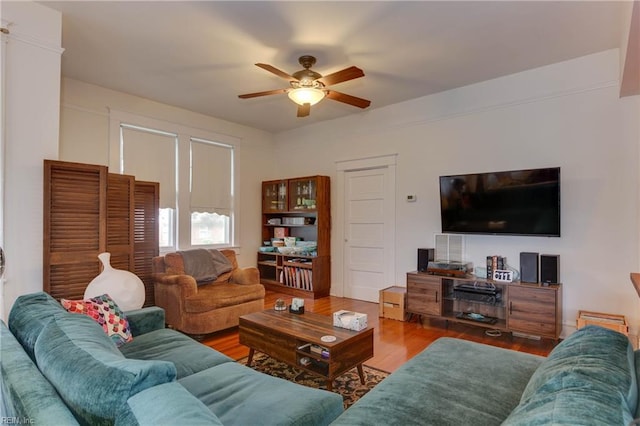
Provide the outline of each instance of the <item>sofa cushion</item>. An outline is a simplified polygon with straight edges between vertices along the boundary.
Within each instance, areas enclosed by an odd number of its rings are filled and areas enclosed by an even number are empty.
[[[133,359],[170,361],[175,365],[178,379],[220,364],[233,361],[233,359],[200,343],[181,333],[170,329],[161,329],[137,337],[131,342],[126,344],[119,348],[125,357]]]
[[[185,299],[184,304],[184,308],[186,312],[193,313],[207,312],[212,310],[230,306],[234,306],[251,301],[263,299],[265,290],[263,284],[247,284],[223,283],[221,284],[209,284],[199,286],[198,291],[196,294]]]
[[[34,352],[39,369],[53,385],[75,415],[88,424],[105,424],[112,423],[120,409],[130,396],[150,387],[175,380],[176,370],[172,363],[161,361],[146,361],[126,359],[95,321],[83,315],[62,314],[55,316],[45,327],[36,341]]]
[[[61,304],[48,294],[43,292],[38,292],[19,296],[14,303],[8,319],[8,326],[10,330],[23,347],[31,359],[35,361],[34,351],[33,349],[38,336],[44,328],[53,318],[56,314],[65,312]]]
[[[532,376],[522,395],[520,403],[506,421],[504,425],[547,424],[569,425],[582,424],[629,424],[635,412],[638,393],[634,352],[627,337],[615,331],[596,326],[589,326],[579,330],[558,345],[549,355]]]
[[[216,366],[179,380],[180,384],[201,401],[219,418],[224,425],[308,425],[327,425],[343,412],[343,404],[342,397],[335,393],[303,386],[258,372],[234,362]]]
[[[164,255],[165,271],[168,275],[185,275],[184,264],[183,259],[181,254],[175,252],[173,253],[168,253]]]
[[[132,335],[134,338],[141,335],[157,330],[165,329],[166,318],[164,309],[157,306],[150,306],[139,309],[128,311],[126,313]]]
[[[440,338],[404,364],[345,411],[332,425],[365,426],[380,424],[404,426],[409,425],[462,425],[489,426],[499,425],[517,405],[521,395],[531,376],[544,358],[529,354],[453,338]]]
[[[105,294],[84,300],[72,300],[62,299],[61,304],[69,313],[82,314],[88,316],[98,323],[109,337],[117,346],[121,346],[125,343],[132,341],[132,336],[127,317],[110,296]]]
[[[1,419],[0,424],[65,425],[65,426],[79,424],[72,413],[60,398],[54,387],[42,374],[21,345],[9,331],[4,322],[0,319],[0,343],[1,347],[0,366],[0,377],[2,378],[0,388],[1,402],[0,407]]]
[[[220,420],[202,403],[177,382],[171,382],[147,389],[129,398],[126,409],[120,411],[115,424],[124,426],[137,425],[186,425],[221,426]]]

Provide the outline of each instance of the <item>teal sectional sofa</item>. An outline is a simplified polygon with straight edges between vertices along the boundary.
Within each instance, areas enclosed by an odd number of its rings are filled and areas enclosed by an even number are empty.
[[[327,425],[337,426],[374,425],[462,425],[628,425],[640,416],[639,395],[640,351],[634,351],[625,335],[593,325],[579,330],[560,343],[546,358],[458,339],[441,338],[406,363],[343,413],[342,399],[338,394],[302,386],[256,372],[174,330],[164,328],[164,311],[156,306],[127,313],[134,339],[117,349],[98,324],[88,317],[65,312],[59,303],[43,292],[19,297],[9,315],[9,327],[0,321],[0,364],[2,401],[0,416],[5,423],[42,425],[101,424],[132,425]]]
[[[546,358],[472,342],[449,338],[440,338],[402,366],[354,404],[332,423],[333,426],[407,425],[503,425],[507,426],[542,425],[616,425],[627,426],[640,416],[638,380],[640,373],[640,351],[634,351],[627,337],[615,331],[595,326],[590,326],[579,330],[560,343]]]
[[[299,385],[263,374],[239,364],[232,359],[176,331],[165,328],[164,310],[154,307],[126,312],[134,339],[118,348],[95,321],[84,315],[67,313],[58,302],[44,292],[19,296],[10,313],[7,326],[0,321],[0,364],[2,401],[0,417],[15,424],[52,425],[88,424],[145,425],[185,424],[196,425],[327,425],[344,411],[341,395]]]

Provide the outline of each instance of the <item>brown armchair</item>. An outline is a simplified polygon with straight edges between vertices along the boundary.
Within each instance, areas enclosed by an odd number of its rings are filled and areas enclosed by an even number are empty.
[[[235,250],[219,250],[231,264],[231,271],[220,274],[215,280],[203,283],[197,283],[195,278],[185,273],[185,260],[180,252],[168,253],[164,256],[154,257],[152,265],[156,304],[165,310],[167,325],[189,334],[202,335],[239,325],[239,316],[264,309],[265,290],[260,281],[258,269],[254,267],[238,268]]]

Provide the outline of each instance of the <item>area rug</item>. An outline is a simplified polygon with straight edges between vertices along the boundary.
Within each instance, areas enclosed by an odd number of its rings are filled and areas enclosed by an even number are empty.
[[[350,406],[389,375],[389,373],[363,364],[365,383],[361,383],[356,367],[336,378],[333,384],[333,391],[342,395],[345,409]],[[252,368],[263,373],[276,377],[288,380],[303,385],[327,390],[325,379],[288,365],[261,353],[256,353],[253,359]],[[237,361],[246,366],[247,356]]]

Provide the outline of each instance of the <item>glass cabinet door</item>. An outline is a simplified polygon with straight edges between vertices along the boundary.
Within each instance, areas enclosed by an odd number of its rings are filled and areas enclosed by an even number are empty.
[[[315,177],[310,178],[292,179],[289,182],[289,210],[316,210],[316,197],[317,183]]]
[[[263,211],[267,212],[271,211],[275,212],[280,211],[285,211],[287,208],[287,183],[286,179],[281,181],[275,181],[263,182],[262,192],[263,196]]]

